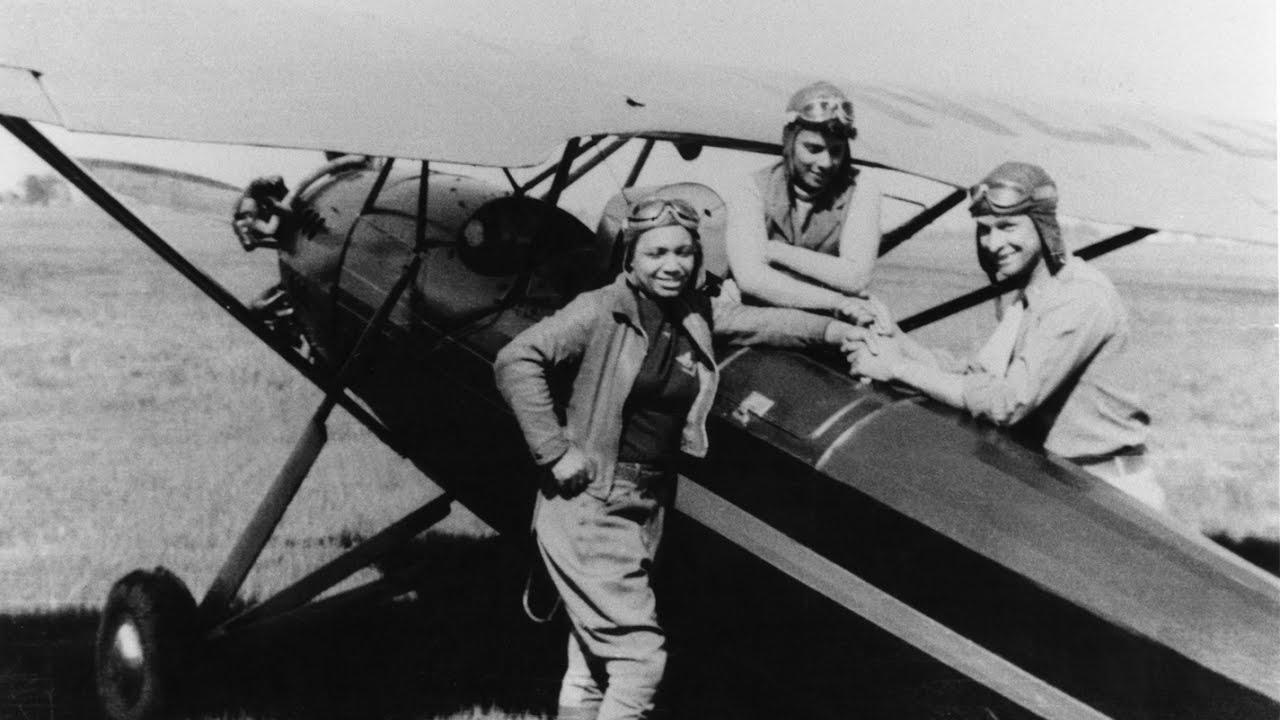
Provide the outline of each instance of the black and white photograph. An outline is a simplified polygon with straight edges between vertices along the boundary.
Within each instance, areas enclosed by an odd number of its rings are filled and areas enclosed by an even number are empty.
[[[1280,263],[1277,252],[1277,7],[1269,0],[868,0],[864,1],[298,0],[0,0],[0,720],[1024,720],[1274,720],[1280,716]]]

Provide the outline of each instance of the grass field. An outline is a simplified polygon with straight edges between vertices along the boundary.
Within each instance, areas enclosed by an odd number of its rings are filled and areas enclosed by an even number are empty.
[[[197,597],[204,592],[322,395],[101,212],[87,207],[0,212],[5,258],[0,273],[0,547],[0,717],[88,717],[92,707],[90,651],[97,610],[114,580],[133,568],[166,565],[186,581]],[[449,621],[413,614],[411,604],[398,610],[395,622],[382,611],[355,618],[320,618],[313,627],[283,639],[272,656],[270,688],[240,686],[224,703],[259,709],[252,718],[287,717],[297,708],[273,707],[265,697],[299,698],[298,687],[317,688],[304,696],[342,708],[324,687],[351,691],[354,697],[388,695],[393,706],[384,716],[470,718],[472,705],[503,702],[515,712],[545,705],[555,679],[524,672],[539,681],[535,689],[478,690],[475,685],[425,683],[420,676],[442,649],[456,658],[489,650],[500,627],[511,641],[538,647],[515,617],[519,595],[505,591],[504,623],[467,639],[481,618],[474,603],[496,593],[485,585],[424,590],[454,597]],[[245,593],[259,597],[283,586],[437,494],[438,489],[339,410],[329,423],[330,441],[247,583]],[[147,219],[242,298],[270,283],[274,262],[262,253],[249,257],[236,248],[225,225],[160,213]],[[484,537],[488,530],[458,508],[439,528],[451,536]],[[355,686],[333,683],[336,654],[373,664],[378,673],[354,673]],[[471,555],[501,552],[482,543]],[[326,644],[308,639],[312,631],[329,637]],[[316,711],[310,717],[343,717]]]
[[[81,717],[89,703],[87,652],[98,608],[112,582],[132,568],[166,565],[202,594],[320,398],[319,392],[95,208],[67,207],[44,210],[0,209],[0,485],[0,702],[32,709],[27,717]],[[1274,249],[1171,242],[1124,250],[1106,266],[1130,305],[1148,405],[1155,421],[1152,448],[1175,517],[1202,531],[1280,540],[1280,492],[1277,488],[1277,305]],[[338,683],[323,663],[269,674],[284,686],[251,689],[228,704],[227,718],[294,716],[262,699],[308,687],[338,689],[309,695],[307,717],[342,717],[339,690],[393,698],[369,717],[481,716],[471,705],[496,704],[514,713],[536,712],[554,700],[546,668],[519,663],[559,662],[559,635],[549,630],[525,629],[507,614],[517,600],[512,594],[492,626],[425,619],[404,608],[354,618],[327,618],[282,645],[292,655],[374,664],[375,669]],[[330,423],[330,442],[245,587],[251,596],[278,588],[433,496],[438,490],[339,411]],[[266,253],[241,254],[224,224],[154,211],[146,217],[193,259],[242,298],[271,283],[275,266]],[[951,238],[952,251],[890,256],[876,287],[905,313],[976,285],[963,239]],[[504,642],[524,642],[535,650],[467,685],[450,674],[434,681],[422,676],[449,649],[503,646]],[[988,309],[975,309],[948,327],[925,331],[929,341],[954,345],[990,324]],[[483,538],[484,527],[460,510],[442,528],[446,534]],[[457,586],[422,590],[453,593],[463,606],[489,594],[492,588]],[[466,552],[512,553],[491,539]],[[506,688],[497,699],[485,696],[484,681]],[[308,634],[336,634],[342,642],[320,643]]]

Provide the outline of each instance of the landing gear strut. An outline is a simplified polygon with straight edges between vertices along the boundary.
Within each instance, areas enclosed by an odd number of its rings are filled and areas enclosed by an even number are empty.
[[[375,338],[379,337],[393,308],[418,273],[423,255],[417,251],[371,319],[339,371],[327,384],[327,394],[198,607],[184,583],[164,568],[134,571],[113,585],[103,612],[95,649],[96,684],[104,712],[112,720],[160,720],[180,711],[201,649],[205,642],[256,629],[319,605],[329,606],[404,593],[403,584],[388,576],[313,603],[318,596],[365,567],[390,554],[447,515],[453,499],[443,494],[268,599],[246,609],[236,610],[236,598],[245,579],[327,441],[325,423],[331,411],[345,398],[345,387]],[[419,238],[425,231],[426,181],[420,188]]]

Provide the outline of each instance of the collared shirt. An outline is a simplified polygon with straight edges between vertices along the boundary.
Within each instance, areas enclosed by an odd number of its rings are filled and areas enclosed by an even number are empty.
[[[694,360],[696,350],[693,341],[656,301],[637,289],[635,293],[640,324],[648,340],[648,349],[623,408],[623,424],[618,453],[618,461],[660,464],[673,458],[678,452],[684,420],[698,393],[699,383]]]
[[[1113,285],[1100,271],[1077,258],[1071,258],[1058,273],[1026,288],[1025,307],[1007,368],[1002,375],[990,372],[974,361],[959,369],[964,372],[963,403],[973,415],[1013,429],[1015,433],[1055,454],[1070,458],[1104,456],[1143,446],[1150,418],[1142,409],[1132,381],[1137,375],[1130,370],[1124,356],[1129,337],[1128,316]]]

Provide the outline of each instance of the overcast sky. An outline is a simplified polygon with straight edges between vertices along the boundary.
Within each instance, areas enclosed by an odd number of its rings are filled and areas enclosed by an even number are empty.
[[[776,67],[873,83],[888,80],[929,87],[1126,103],[1227,118],[1274,120],[1276,111],[1275,0],[883,0],[879,2],[832,0],[798,3],[716,0],[661,0],[586,3],[572,0],[477,2],[394,0],[352,6],[350,0],[318,0],[349,11],[356,7],[416,16],[482,37],[556,44],[577,43],[592,51],[623,55],[653,55],[718,64]],[[40,165],[5,133],[0,139],[0,189],[9,187]],[[180,168],[197,171],[204,155],[223,154],[218,166],[229,168],[224,150],[193,150]],[[261,163],[245,160],[241,173],[252,176],[285,159],[268,155]],[[96,144],[80,141],[71,152],[95,155]]]
[[[818,0],[806,3],[750,0],[661,0],[587,3],[559,0],[525,3],[491,1],[429,3],[437,21],[475,33],[558,42],[574,37],[594,50],[621,54],[658,55],[719,64],[780,66],[822,75],[983,90],[1072,96],[1150,104],[1176,110],[1273,120],[1276,107],[1275,0],[879,0]],[[421,3],[401,1],[396,5],[421,7]]]

